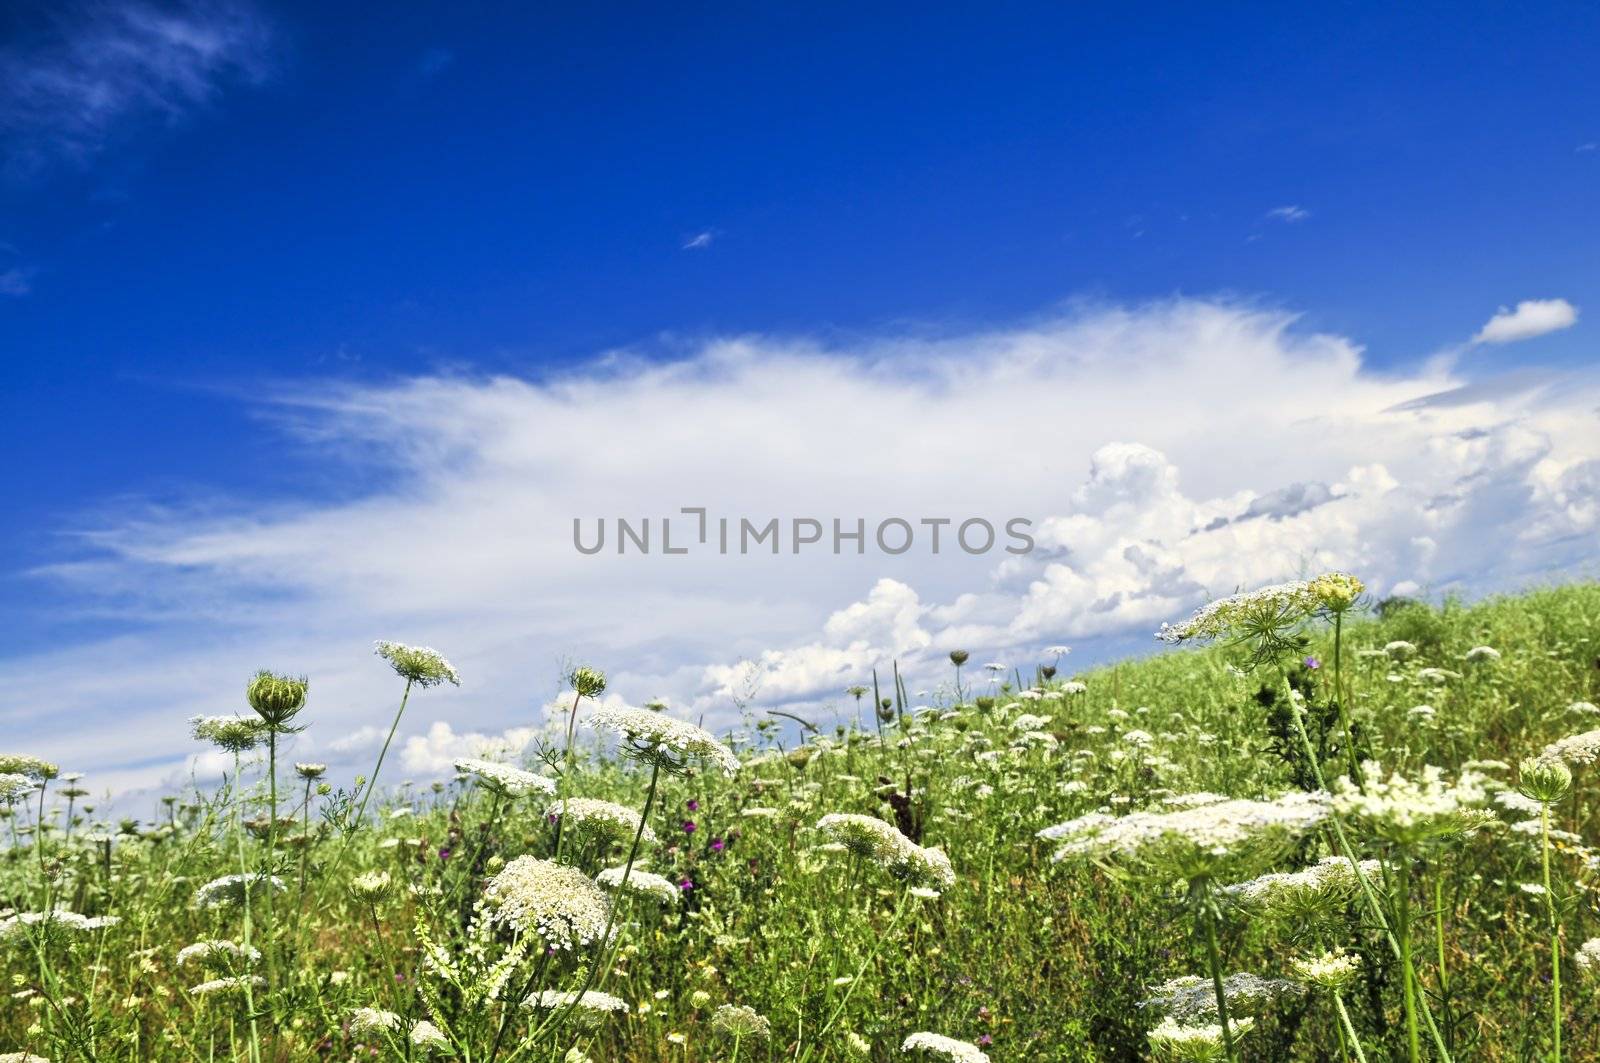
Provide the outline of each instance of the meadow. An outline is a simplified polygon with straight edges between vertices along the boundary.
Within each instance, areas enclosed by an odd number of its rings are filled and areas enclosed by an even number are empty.
[[[1167,646],[1144,658],[1075,673],[1064,646],[1035,661],[986,667],[982,646],[955,652],[937,674],[900,675],[891,661],[839,693],[839,719],[795,721],[750,707],[738,728],[712,735],[661,706],[625,707],[599,667],[575,668],[549,736],[522,752],[461,760],[451,782],[403,786],[392,757],[349,779],[294,757],[295,735],[317,726],[315,676],[242,675],[237,714],[192,721],[197,750],[222,748],[234,763],[223,784],[169,795],[142,820],[98,816],[87,779],[18,750],[0,754],[1,1060],[418,1060],[681,1063],[1172,1060],[1600,1060],[1600,821],[1592,764],[1600,749],[1600,584],[1578,583],[1470,604],[1371,599],[1353,576],[1331,575],[1231,596],[1162,630]],[[372,667],[393,669],[396,715],[373,721],[392,736],[427,713],[428,687],[469,680],[433,650],[381,642]]]

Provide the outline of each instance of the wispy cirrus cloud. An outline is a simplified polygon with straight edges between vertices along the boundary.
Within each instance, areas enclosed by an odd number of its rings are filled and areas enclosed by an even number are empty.
[[[1571,327],[1578,320],[1578,308],[1563,298],[1523,300],[1513,308],[1502,307],[1479,331],[1472,339],[1474,344],[1503,344],[1524,340]]]
[[[1302,206],[1290,204],[1273,208],[1267,211],[1265,215],[1267,220],[1289,223],[1298,223],[1311,218],[1311,212]]]
[[[170,5],[139,3],[70,5],[54,11],[35,32],[23,33],[0,54],[0,134],[8,144],[11,169],[35,170],[58,158],[85,162],[128,126],[154,119],[173,123],[212,101],[230,82],[257,83],[266,76],[274,33],[266,18],[242,0],[197,1]]]

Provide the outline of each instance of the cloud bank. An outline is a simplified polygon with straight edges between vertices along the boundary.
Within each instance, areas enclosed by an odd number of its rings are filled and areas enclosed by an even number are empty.
[[[610,693],[634,703],[664,695],[680,715],[727,727],[745,704],[819,718],[854,715],[844,689],[897,658],[912,690],[935,698],[949,648],[1029,669],[1048,645],[1075,644],[1073,664],[1148,644],[1150,631],[1216,594],[1334,566],[1358,572],[1379,594],[1490,590],[1586,569],[1600,529],[1600,385],[1593,376],[1475,388],[1440,361],[1388,376],[1367,371],[1352,340],[1300,330],[1290,314],[1224,301],[1180,299],[1138,306],[1083,306],[1016,327],[933,337],[886,336],[836,343],[754,336],[712,340],[667,360],[615,355],[556,378],[435,375],[376,384],[287,388],[266,403],[278,432],[348,484],[339,496],[306,501],[197,499],[187,511],[141,509],[84,534],[84,553],[34,574],[73,608],[118,622],[123,633],[4,663],[13,688],[0,720],[15,741],[90,773],[96,786],[137,786],[208,766],[187,760],[186,716],[233,709],[248,673],[262,665],[311,674],[310,727],[292,755],[366,768],[400,689],[370,650],[375,637],[436,645],[458,665],[464,685],[414,696],[398,743],[400,770],[421,778],[496,740],[518,746],[544,725],[565,660],[591,661],[611,674]],[[687,506],[759,517],[1031,517],[1038,546],[1029,556],[962,554],[581,555],[572,547],[572,518],[669,517]]]

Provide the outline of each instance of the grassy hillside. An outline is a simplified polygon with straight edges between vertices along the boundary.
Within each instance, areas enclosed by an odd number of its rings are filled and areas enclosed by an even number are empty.
[[[1218,974],[1239,1060],[1535,1060],[1555,1051],[1554,973],[1560,971],[1562,1058],[1600,1059],[1600,1004],[1579,945],[1600,933],[1595,779],[1585,741],[1519,768],[1550,743],[1599,726],[1600,585],[1580,584],[1442,610],[1395,601],[1342,614],[1337,655],[1329,616],[1280,616],[1252,633],[1075,676],[1024,671],[1028,692],[990,678],[976,657],[962,671],[963,697],[877,721],[867,692],[863,726],[785,743],[765,723],[729,737],[743,763],[726,776],[703,738],[687,731],[635,738],[633,759],[598,753],[587,725],[522,764],[560,789],[484,766],[436,788],[387,793],[397,768],[386,762],[370,807],[357,780],[298,775],[257,721],[200,728],[240,752],[241,774],[218,793],[176,795],[164,823],[99,823],[69,779],[23,757],[0,758],[0,770],[17,773],[0,867],[0,907],[33,914],[0,922],[8,997],[0,1011],[0,1052],[27,1050],[54,1060],[427,1058],[628,1061],[893,1060],[916,1031],[957,1038],[999,1062],[1225,1057],[1216,998]],[[299,709],[293,682],[252,686],[258,709],[286,731],[316,725],[315,701]],[[413,702],[440,673],[426,656],[395,658]],[[519,1002],[588,985],[590,1006],[544,1009]],[[1148,1033],[1164,1022],[1208,1031],[1153,1045]],[[908,687],[952,690],[953,671],[906,678]],[[921,1058],[983,1058],[929,1039]],[[1321,871],[1235,890],[1237,881],[1313,867]],[[867,814],[894,826],[886,831],[852,820],[817,822],[834,813]],[[1342,777],[1367,759],[1382,765],[1358,787]],[[1444,774],[1416,793],[1389,777],[1422,780],[1429,764]],[[629,888],[602,891],[591,878],[609,867]],[[1295,963],[1338,949],[1345,951],[1309,972]],[[624,810],[569,803],[574,798],[610,800]],[[1558,760],[1576,775],[1563,794]],[[1552,922],[1563,954],[1552,967]]]

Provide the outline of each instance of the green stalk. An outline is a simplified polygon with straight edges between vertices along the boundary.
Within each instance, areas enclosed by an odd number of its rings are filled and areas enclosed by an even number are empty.
[[[1552,1063],[1560,1063],[1562,1026],[1561,1019],[1561,987],[1560,972],[1561,950],[1558,918],[1555,898],[1551,888],[1549,829],[1549,802],[1541,802],[1541,848],[1543,884],[1551,935],[1551,967],[1553,992],[1552,1013],[1553,1041]]]
[[[1217,911],[1207,888],[1201,919],[1205,926],[1208,962],[1217,1005],[1219,1021],[1222,1030],[1226,1055],[1230,1063],[1237,1063],[1237,1055],[1228,1015],[1221,959],[1217,936]]]
[[[365,811],[372,792],[376,789],[379,771],[406,707],[413,681],[408,678],[399,707],[379,755],[372,774],[363,793],[362,799],[354,823],[359,824],[363,822]],[[348,845],[348,839],[354,835],[354,829],[346,837],[346,848]]]
[[[1412,957],[1411,926],[1410,877],[1409,858],[1403,856],[1399,877],[1400,897],[1397,932],[1401,953],[1403,988],[1403,1003],[1407,1036],[1409,1063],[1419,1063],[1421,1056],[1416,1000],[1418,988]]]
[[[1368,1063],[1361,1048],[1359,1037],[1349,1015],[1340,993],[1334,992],[1333,999],[1341,1022],[1355,1053],[1357,1063]]]

